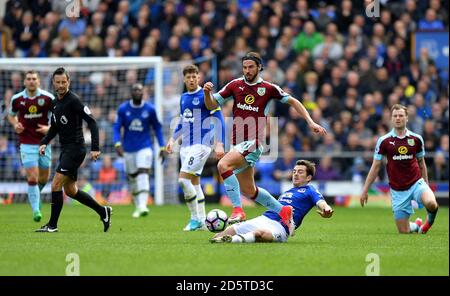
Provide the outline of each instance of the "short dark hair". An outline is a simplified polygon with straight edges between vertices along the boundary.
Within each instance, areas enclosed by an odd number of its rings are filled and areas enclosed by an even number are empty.
[[[255,52],[249,52],[243,57],[242,58],[242,62],[244,62],[246,60],[253,60],[257,65],[261,67],[261,71],[263,70],[262,59],[259,53]]]
[[[60,67],[58,68],[54,71],[52,75],[52,78],[53,80],[56,75],[64,75],[62,74],[66,75],[67,79],[70,80],[70,77],[68,72],[64,67]]]
[[[30,70],[26,71],[24,76],[26,77],[28,74],[36,74],[39,80],[40,78],[40,77],[39,73],[35,70],[31,69],[33,70]]]
[[[189,73],[193,73],[198,74],[199,72],[199,68],[195,65],[191,64],[193,65],[186,65],[188,66],[184,67],[183,72],[183,76],[184,76]]]
[[[312,177],[314,177],[316,171],[315,164],[316,163],[306,160],[297,160],[296,162],[296,166],[298,165],[302,165],[306,167],[307,176],[310,175]]]

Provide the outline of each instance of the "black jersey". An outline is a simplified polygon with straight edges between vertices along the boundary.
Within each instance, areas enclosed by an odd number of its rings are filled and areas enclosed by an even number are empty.
[[[47,134],[41,141],[41,145],[47,145],[58,133],[60,142],[63,147],[72,144],[83,144],[85,143],[83,135],[82,124],[82,118],[86,121],[91,132],[91,151],[99,151],[99,131],[95,120],[92,116],[88,107],[82,103],[78,95],[69,90],[61,99],[59,97],[54,100],[54,104],[52,112],[51,125]]]

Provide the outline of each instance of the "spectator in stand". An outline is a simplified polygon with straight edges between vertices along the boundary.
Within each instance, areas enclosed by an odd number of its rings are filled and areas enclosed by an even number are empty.
[[[319,181],[328,181],[339,180],[340,178],[338,171],[334,168],[334,165],[333,165],[331,156],[326,156],[322,157],[316,170],[316,172],[315,179]]]

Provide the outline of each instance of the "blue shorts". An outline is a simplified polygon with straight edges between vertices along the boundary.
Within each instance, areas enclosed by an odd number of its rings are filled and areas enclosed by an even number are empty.
[[[39,155],[39,145],[25,144],[20,144],[20,149],[21,159],[22,163],[25,168],[37,167],[45,169],[50,168],[51,164],[51,145],[47,145],[45,152],[45,155]]]
[[[238,168],[234,170],[234,174],[238,174],[242,172],[250,166],[250,167],[254,167],[256,163],[259,159],[263,151],[263,146],[261,145],[256,146],[256,140],[252,140],[248,141],[245,141],[233,147],[233,148],[237,151],[242,155],[243,155],[247,163],[248,164],[240,168]]]
[[[394,215],[395,220],[409,218],[414,212],[411,202],[415,200],[419,206],[419,208],[423,207],[422,203],[421,198],[422,193],[429,188],[428,184],[427,184],[422,177],[407,190],[403,191],[398,191],[390,189],[392,204],[392,208]]]

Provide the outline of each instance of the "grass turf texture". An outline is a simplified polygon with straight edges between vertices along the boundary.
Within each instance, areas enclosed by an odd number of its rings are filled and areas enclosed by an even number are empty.
[[[427,235],[398,235],[390,210],[377,208],[336,208],[332,219],[323,219],[312,210],[294,236],[286,244],[211,244],[208,240],[213,234],[207,231],[183,232],[183,228],[188,220],[188,209],[183,205],[151,207],[149,216],[138,219],[130,218],[133,208],[129,206],[113,206],[112,227],[108,233],[103,233],[102,223],[94,212],[82,205],[65,205],[60,218],[58,233],[33,233],[35,229],[46,223],[50,214],[49,204],[43,205],[43,220],[39,223],[32,222],[30,206],[23,204],[0,206],[0,275],[64,275],[67,266],[66,257],[69,253],[78,253],[80,261],[80,275],[365,275],[366,266],[373,261],[366,261],[366,256],[370,253],[378,254],[380,259],[380,275],[449,275],[449,233],[448,208],[441,207],[435,223]],[[263,212],[263,207],[246,208],[247,217],[254,217]],[[425,210],[418,210],[413,217],[421,216],[425,221]],[[208,205],[207,210],[218,207],[217,205]],[[230,208],[222,208],[229,214]]]

